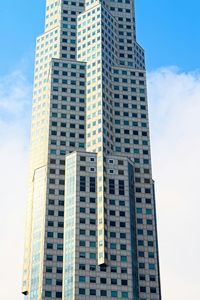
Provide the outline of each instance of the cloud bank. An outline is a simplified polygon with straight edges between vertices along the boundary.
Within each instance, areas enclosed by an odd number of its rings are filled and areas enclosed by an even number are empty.
[[[181,73],[177,68],[164,68],[150,73],[148,77],[149,102],[152,140],[153,168],[156,185],[158,218],[162,283],[163,300],[190,299],[200,299],[200,274],[199,270],[200,264],[199,256],[200,250],[200,220],[199,216],[200,206],[199,174],[200,160],[200,126],[199,122],[200,118],[200,73],[196,72],[186,73]]]
[[[0,234],[1,238],[0,257],[0,278],[1,282],[0,299],[16,300],[23,298],[20,294],[21,280],[22,258],[24,238],[24,228],[26,181],[28,139],[30,123],[31,98],[32,90],[31,85],[21,71],[16,71],[11,74],[0,78],[0,167],[0,179],[1,185],[0,208]]]
[[[175,68],[158,69],[148,74],[149,105],[152,139],[152,150],[154,178],[156,182],[158,221],[163,300],[177,300],[200,299],[200,283],[199,263],[200,243],[199,239],[200,233],[199,219],[200,203],[199,177],[200,157],[200,136],[199,132],[200,106],[200,72],[183,73]],[[24,299],[20,294],[22,261],[23,257],[24,225],[27,161],[31,112],[31,100],[32,88],[22,71],[18,71],[0,78],[0,179],[1,183],[0,212],[0,232],[1,238],[0,259],[1,299],[16,300]]]

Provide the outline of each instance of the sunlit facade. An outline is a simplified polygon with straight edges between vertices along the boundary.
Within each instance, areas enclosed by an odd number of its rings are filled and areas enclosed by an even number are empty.
[[[151,169],[150,145],[144,50],[137,44],[135,30],[134,0],[82,1],[46,0],[46,11],[45,32],[37,38],[36,51],[32,120],[27,205],[27,217],[22,291],[26,298],[32,300],[54,299],[73,300],[100,299],[161,300],[154,186]]]

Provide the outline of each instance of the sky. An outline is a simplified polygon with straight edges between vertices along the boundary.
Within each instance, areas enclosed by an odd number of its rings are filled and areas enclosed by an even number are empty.
[[[177,300],[200,299],[200,220],[199,216],[200,206],[199,174],[200,160],[200,128],[199,124],[200,106],[200,38],[199,34],[200,22],[199,14],[200,8],[200,2],[196,0],[187,1],[183,0],[136,0],[137,39],[145,49],[147,66],[149,101],[153,167],[153,174],[156,184],[156,189],[161,275],[163,300]],[[0,33],[2,44],[0,51],[0,178],[1,185],[0,209],[0,234],[1,238],[0,255],[0,299],[19,300],[24,298],[20,295],[22,260],[23,254],[25,202],[26,188],[26,181],[30,127],[34,51],[36,35],[42,32],[44,24],[44,0],[21,0],[12,2],[12,10],[10,1],[2,1],[0,9]]]

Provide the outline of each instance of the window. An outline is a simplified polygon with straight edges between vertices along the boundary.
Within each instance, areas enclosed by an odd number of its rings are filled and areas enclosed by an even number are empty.
[[[53,232],[48,232],[47,235],[48,238],[53,238]]]
[[[150,275],[150,281],[155,282],[156,280],[156,276],[154,275]]]
[[[126,250],[126,245],[125,244],[121,244],[120,247],[121,250]]]
[[[90,295],[96,295],[96,290],[94,289],[90,289]]]
[[[52,285],[52,279],[46,278],[46,282],[45,280],[46,285]]]
[[[90,283],[96,283],[96,277],[90,277]]]
[[[117,298],[118,296],[118,295],[117,291],[111,291],[111,297]]]
[[[46,272],[48,273],[52,273],[52,267],[46,267]]]
[[[110,201],[110,205],[115,205],[115,201],[116,200],[110,199],[109,203]]]
[[[56,280],[56,285],[58,286],[62,286],[62,280]]]
[[[152,241],[148,241],[148,245],[149,247],[153,247],[154,246],[154,242]]]
[[[145,293],[146,293],[146,287],[141,286],[140,288],[140,292]]]
[[[111,243],[110,245],[110,249],[116,249],[116,243]]]
[[[116,255],[111,255],[110,258],[112,261],[116,261]]]
[[[80,197],[80,202],[85,202],[86,200],[86,198],[84,197]]]
[[[92,241],[90,241],[90,248],[95,248],[96,246],[96,242]]]
[[[152,293],[156,293],[156,288],[154,287],[150,287],[150,292]]]
[[[145,275],[140,275],[139,278],[141,281],[145,281],[146,279]]]
[[[95,203],[95,198],[90,198],[90,203]]]
[[[80,264],[79,266],[79,270],[85,270],[85,265],[84,264]]]
[[[113,278],[111,278],[111,284],[116,285],[117,285],[117,279]]]
[[[94,219],[90,219],[90,223],[91,225],[95,225],[96,224],[96,220]]]
[[[144,241],[142,240],[138,240],[138,246],[144,246]]]
[[[79,233],[81,234],[79,235],[85,235],[85,230],[84,229],[80,229]]]
[[[113,266],[111,266],[111,272],[113,273],[117,273],[117,267]]]
[[[85,176],[80,176],[80,191],[81,191],[85,192],[86,190],[86,180]]]
[[[121,262],[127,262],[127,257],[125,256],[121,256]]]
[[[122,292],[122,299],[128,299],[128,292]]]
[[[116,232],[110,232],[110,237],[112,238],[116,238]]]
[[[85,282],[85,276],[79,276],[79,282]]]
[[[79,245],[84,247],[85,245],[86,244],[84,240],[80,240],[79,243]]]
[[[62,298],[62,292],[56,292],[56,298]]]
[[[90,230],[90,236],[96,236],[96,234],[95,230]]]
[[[53,249],[53,244],[51,243],[47,243],[47,249]]]
[[[80,258],[85,258],[86,254],[85,256],[85,252],[80,252],[79,255]]]
[[[122,239],[126,239],[126,233],[120,233],[120,238]]]
[[[80,218],[80,224],[85,224],[85,218]]]
[[[96,253],[90,253],[90,259],[96,259]]]
[[[96,271],[96,265],[90,265],[90,271]]]
[[[121,273],[123,274],[127,274],[127,268],[123,267],[121,269]]]
[[[155,264],[149,264],[149,269],[151,270],[155,270]]]
[[[138,253],[139,257],[144,257],[144,252],[143,251],[139,251]]]
[[[58,267],[57,269],[57,273],[60,274],[62,274],[62,270],[63,272],[62,268]]]
[[[100,268],[101,273],[102,272],[106,272],[106,266],[105,265],[101,265]]]
[[[95,214],[96,210],[95,208],[90,208],[90,214]]]
[[[52,295],[51,291],[45,291],[45,297],[50,297],[51,299]]]
[[[46,257],[47,262],[48,261],[52,261],[53,259],[53,255],[47,254]]]
[[[115,216],[115,211],[114,210],[110,210],[110,214],[111,216]]]
[[[90,177],[90,192],[96,192],[96,181],[95,177]]]
[[[109,193],[111,194],[115,194],[115,183],[114,179],[109,179]]]
[[[114,221],[110,221],[110,226],[116,227],[114,226],[116,226],[116,222]]]
[[[107,296],[107,291],[105,290],[101,290],[100,293],[101,296]]]
[[[79,290],[79,294],[81,295],[85,295],[85,289],[81,288]]]
[[[63,250],[63,244],[57,244],[57,250]]]

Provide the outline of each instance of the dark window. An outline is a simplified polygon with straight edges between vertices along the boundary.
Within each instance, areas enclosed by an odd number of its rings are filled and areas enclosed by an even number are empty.
[[[90,295],[96,295],[96,290],[94,289],[90,289]]]
[[[100,268],[101,273],[102,272],[106,272],[106,266],[105,265],[101,265]]]
[[[85,176],[80,176],[80,191],[81,191],[85,192],[86,188],[86,180]]]
[[[113,266],[111,266],[111,272],[113,273],[117,273],[117,267]]]
[[[107,291],[105,290],[101,290],[100,293],[101,296],[107,296]]]
[[[86,198],[84,197],[80,197],[80,202],[85,202],[86,200]]]
[[[113,279],[112,277],[111,282],[111,284],[116,285],[117,283],[117,279]]]
[[[59,274],[62,274],[62,268],[57,268],[56,272]]]
[[[84,166],[80,166],[80,171],[85,171],[86,169],[86,167]]]
[[[62,292],[56,292],[56,298],[62,298]]]
[[[79,294],[81,295],[85,295],[85,289],[81,288],[79,290]]]
[[[126,233],[120,233],[120,238],[122,239],[126,239]]]
[[[124,195],[124,180],[119,180],[119,195]]]
[[[140,292],[145,293],[146,293],[146,287],[140,287]]]
[[[51,299],[52,295],[51,291],[45,291],[45,297],[50,297]]]
[[[96,192],[96,181],[95,177],[90,177],[90,192]]]
[[[145,281],[146,280],[145,275],[140,275],[139,278],[141,281]]]
[[[128,273],[127,272],[127,268],[123,267],[121,269],[121,273],[124,274]]]
[[[85,270],[85,265],[84,264],[80,264],[79,266],[79,270]]]
[[[151,293],[156,293],[156,288],[155,287],[151,287],[150,290]]]
[[[114,179],[109,179],[109,193],[111,194],[115,194],[115,183]]]
[[[127,285],[127,280],[121,280],[121,284],[125,286]]]

